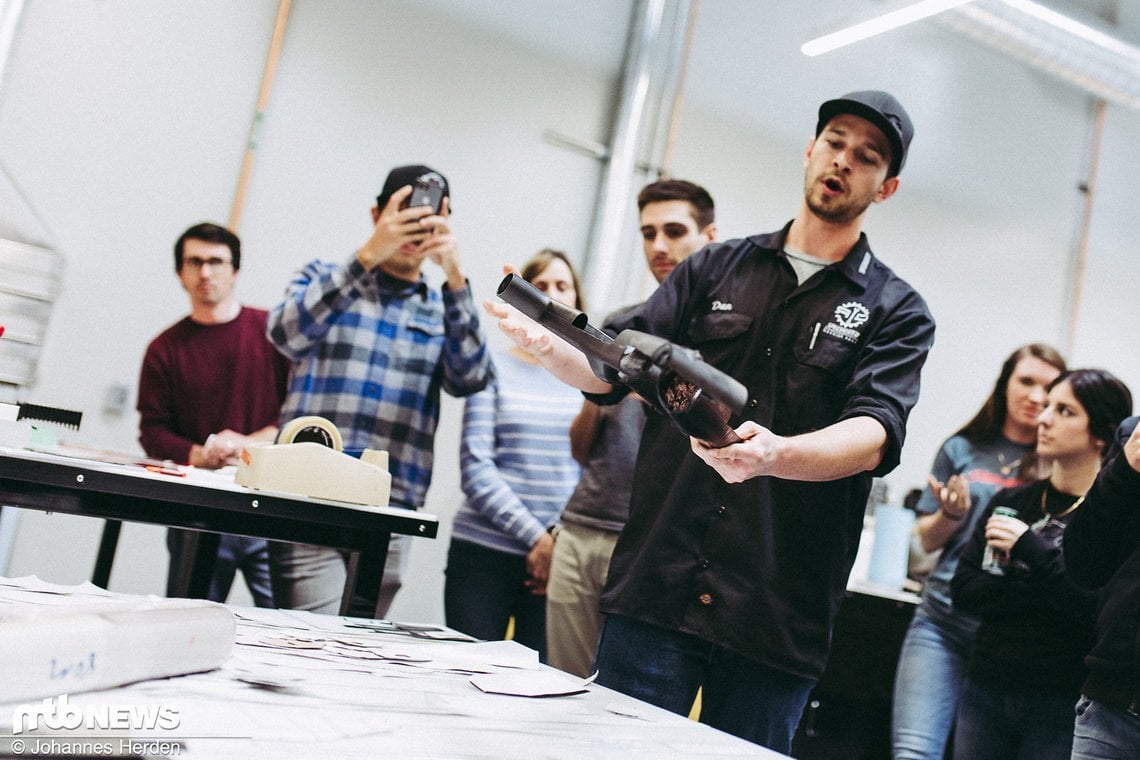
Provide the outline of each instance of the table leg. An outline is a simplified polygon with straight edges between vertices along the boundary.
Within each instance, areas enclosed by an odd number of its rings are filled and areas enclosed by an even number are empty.
[[[108,588],[109,580],[122,524],[120,520],[105,520],[92,577],[92,583],[104,589]]]
[[[173,567],[167,595],[172,597],[205,599],[209,597],[210,585],[216,564],[221,535],[217,533],[192,530],[185,530],[182,539],[182,550],[177,554],[177,566]]]
[[[346,570],[346,580],[340,608],[340,614],[360,617],[375,618],[382,617],[380,606],[380,589],[388,553],[390,534],[386,534],[378,539],[374,549],[358,552],[350,552]]]

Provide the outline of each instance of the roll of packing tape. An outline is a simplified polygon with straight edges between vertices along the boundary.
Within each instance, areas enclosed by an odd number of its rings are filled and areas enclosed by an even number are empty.
[[[333,449],[339,452],[343,452],[343,443],[341,435],[335,425],[325,418],[316,415],[298,417],[288,422],[280,428],[276,441],[279,445],[298,442],[315,442]]]

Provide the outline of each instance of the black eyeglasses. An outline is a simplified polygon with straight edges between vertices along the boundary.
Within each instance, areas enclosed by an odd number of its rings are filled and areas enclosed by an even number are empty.
[[[215,269],[225,267],[232,266],[232,261],[218,257],[205,258],[195,257],[186,257],[183,261],[184,265],[195,271],[200,271],[203,267],[208,266]]]

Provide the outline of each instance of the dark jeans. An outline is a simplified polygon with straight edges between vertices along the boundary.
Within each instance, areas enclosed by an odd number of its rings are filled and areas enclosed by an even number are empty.
[[[220,539],[217,560],[211,580],[207,598],[212,601],[224,602],[228,596],[237,571],[241,572],[256,607],[274,608],[270,579],[267,543],[265,539],[223,534]],[[174,583],[173,569],[179,565],[185,550],[184,539],[188,531],[180,529],[167,529],[167,544],[170,555],[170,569],[167,582],[167,594],[171,595]]]
[[[1070,696],[1021,694],[985,687],[968,678],[960,702],[954,739],[955,757],[964,760],[1069,760],[1073,741],[1075,706],[1076,699]]]
[[[774,669],[693,636],[650,625],[625,617],[610,614],[604,623],[597,657],[598,683],[605,686],[679,714],[689,714],[699,688],[703,687],[700,721],[710,726],[785,754],[790,754],[792,738],[815,680]]]
[[[1077,704],[1072,760],[1134,760],[1140,757],[1140,717],[1082,696]]]
[[[483,640],[500,640],[504,638],[511,615],[515,618],[513,640],[538,651],[542,662],[546,662],[545,595],[534,595],[524,584],[526,577],[526,557],[493,550],[465,541],[453,539],[449,547],[444,595],[446,624],[454,629]]]

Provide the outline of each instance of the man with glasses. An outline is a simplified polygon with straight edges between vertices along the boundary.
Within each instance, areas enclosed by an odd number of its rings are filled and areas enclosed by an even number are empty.
[[[242,449],[251,442],[273,442],[279,413],[285,394],[290,363],[266,340],[267,311],[240,305],[232,293],[240,272],[240,241],[231,231],[214,223],[201,223],[187,229],[174,245],[175,271],[190,300],[191,313],[160,334],[147,348],[139,381],[140,442],[147,456],[214,470],[235,463]],[[256,605],[272,607],[266,540],[226,535],[222,537],[208,598],[224,602],[239,568]],[[172,593],[177,569],[185,559],[186,530],[170,529],[166,538],[171,557],[167,593]]]

